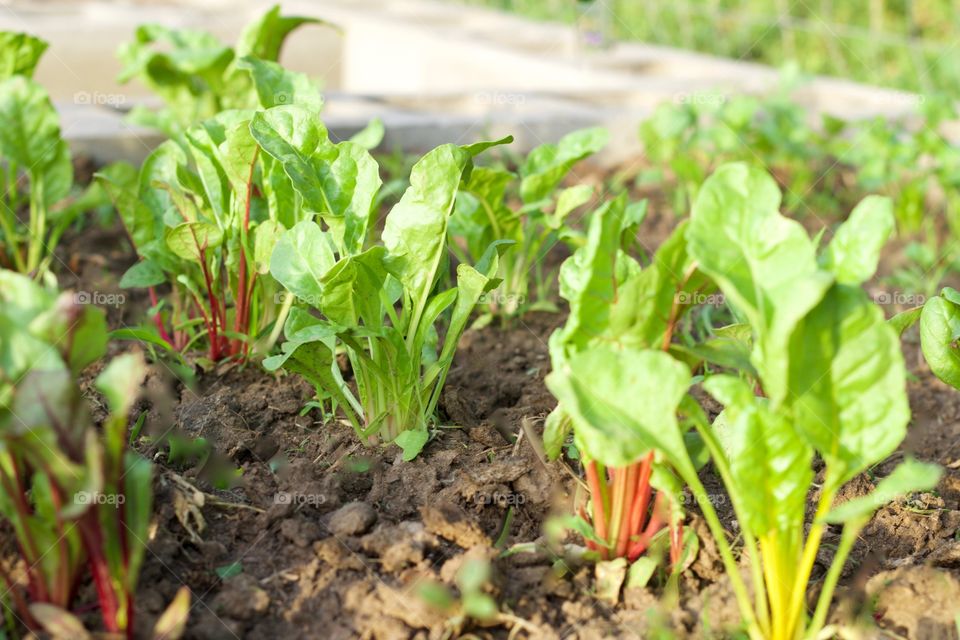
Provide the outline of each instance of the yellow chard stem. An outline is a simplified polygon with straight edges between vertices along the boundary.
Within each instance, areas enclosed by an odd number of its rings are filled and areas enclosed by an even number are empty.
[[[800,620],[804,609],[807,583],[812,570],[824,531],[825,526],[823,519],[827,514],[833,502],[835,492],[826,490],[829,484],[825,483],[813,522],[804,547],[803,553],[792,591],[788,619],[789,629],[794,630],[802,630],[803,625]],[[794,632],[789,638],[795,638],[798,633]]]
[[[766,586],[766,590],[769,595],[769,602],[771,617],[770,637],[776,640],[782,639],[783,613],[784,608],[782,578],[780,574],[780,564],[777,560],[778,556],[775,530],[760,537],[759,541],[763,560],[762,564]]]

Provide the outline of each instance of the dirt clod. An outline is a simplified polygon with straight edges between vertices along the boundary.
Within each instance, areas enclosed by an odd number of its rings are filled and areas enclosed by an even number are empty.
[[[248,620],[265,613],[270,606],[270,598],[266,591],[259,587],[255,579],[245,573],[225,581],[224,587],[214,601],[212,608],[218,615],[237,620]]]
[[[366,533],[377,519],[377,514],[367,502],[352,502],[345,505],[330,515],[327,523],[327,527],[331,534],[338,537],[356,536]]]
[[[960,580],[945,572],[927,567],[905,567],[896,570],[882,572],[872,577],[867,584],[867,593],[875,598],[875,618],[880,626],[911,638],[927,640],[954,640],[957,636],[956,617],[960,608]]]

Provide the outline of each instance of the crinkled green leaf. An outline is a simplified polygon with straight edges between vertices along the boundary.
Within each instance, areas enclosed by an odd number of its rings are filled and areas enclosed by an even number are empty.
[[[0,33],[0,81],[16,75],[24,76],[29,78],[33,76],[34,71],[41,57],[48,47],[48,42],[29,34],[4,31]]]
[[[167,247],[178,256],[186,260],[201,261],[206,250],[219,246],[223,241],[223,233],[217,226],[204,222],[185,222],[167,230],[165,237]]]
[[[364,129],[351,136],[350,141],[370,151],[376,149],[381,143],[385,134],[385,130],[383,122],[379,117],[374,117]]]
[[[562,265],[560,273],[560,293],[570,303],[570,314],[562,332],[563,339],[580,348],[606,331],[617,288],[615,269],[626,202],[624,195],[606,203],[592,215],[585,245]]]
[[[336,152],[328,138],[326,128],[315,113],[296,105],[275,107],[256,114],[251,121],[251,133],[264,151],[280,162],[292,182],[294,187],[304,200],[304,206],[315,213],[331,212],[318,166],[320,162],[332,160]]]
[[[955,388],[960,388],[960,350],[954,344],[960,336],[960,306],[948,300],[946,296],[942,295],[931,298],[924,304],[920,319],[920,329],[921,345],[925,360],[933,373],[939,378]]]
[[[469,179],[464,181],[458,194],[456,207],[449,224],[449,233],[456,239],[464,239],[470,256],[476,257],[492,242],[497,239],[517,239],[517,234],[520,228],[520,220],[506,204],[506,189],[516,176],[512,173],[505,170],[488,167],[476,167],[470,174]]]
[[[0,152],[7,159],[16,163],[33,177],[43,175],[54,170],[53,179],[62,184],[62,166],[65,158],[69,165],[69,154],[60,137],[60,124],[58,115],[46,92],[39,84],[24,76],[14,76],[0,83],[0,119],[5,124],[0,129]],[[48,198],[47,205],[51,205],[56,201]],[[60,188],[60,197],[66,194]]]
[[[746,525],[758,536],[765,535],[772,531],[793,532],[802,520],[806,498],[813,477],[811,468],[813,450],[797,432],[787,417],[770,410],[765,399],[755,398],[746,385],[731,376],[719,376],[708,379],[705,386],[710,393],[726,404],[727,423],[724,441],[728,451],[731,474],[736,487],[734,492],[741,501]]]
[[[790,341],[788,402],[792,408],[795,426],[826,460],[831,474],[830,480],[840,484],[891,453],[905,437],[910,414],[906,391],[906,374],[898,335],[885,321],[881,310],[857,287],[835,285],[820,304],[799,323]]]
[[[574,436],[578,449],[590,458],[610,467],[623,467],[635,462],[648,450],[658,449],[680,468],[690,466],[676,416],[677,408],[689,385],[690,375],[689,369],[661,351],[614,350],[600,344],[589,350],[574,354],[546,379],[548,387],[562,404],[574,423]]]
[[[528,156],[520,170],[522,180],[520,191],[523,201],[529,203],[541,201],[548,197],[576,163],[606,146],[609,139],[609,132],[604,128],[598,127],[574,132],[565,136],[557,144],[545,144],[533,150]]]
[[[150,260],[144,260],[134,264],[122,275],[119,285],[122,288],[146,288],[162,284],[166,279],[165,275],[161,267],[156,263]]]
[[[323,105],[323,100],[316,84],[305,74],[288,70],[276,63],[249,56],[245,56],[238,61],[238,68],[246,70],[250,72],[261,106],[266,109],[276,106],[289,105],[298,105],[314,113],[319,113]]]
[[[694,261],[687,251],[687,224],[682,222],[657,250],[650,265],[638,273],[631,273],[618,284],[616,298],[610,312],[608,335],[611,339],[639,348],[665,348],[672,334],[684,313],[697,304],[701,297],[713,292],[713,286],[696,267]]]
[[[273,251],[270,263],[270,274],[288,290],[303,301],[314,306],[319,306],[323,293],[321,282],[326,274],[333,266],[335,262],[331,240],[328,233],[323,231],[317,223],[308,220],[300,223],[291,229],[282,234]]]
[[[800,224],[779,215],[780,191],[775,181],[764,170],[739,163],[722,165],[703,185],[694,204],[691,222],[687,233],[690,255],[697,260],[700,268],[715,281],[731,303],[745,314],[758,334],[753,361],[763,380],[765,391],[775,404],[782,402],[787,394],[787,342],[797,322],[821,301],[832,281],[832,276],[818,270],[814,246]]]
[[[464,148],[449,144],[438,147],[420,159],[411,171],[410,186],[386,218],[382,238],[389,255],[387,262],[388,269],[403,285],[415,308],[423,310],[438,275],[441,263],[446,257],[448,219],[452,213],[461,178],[472,166],[472,155],[493,145],[508,142],[510,138],[490,143],[477,143]]]
[[[282,46],[286,38],[292,31],[305,24],[325,24],[322,20],[310,17],[292,16],[281,16],[280,11],[280,4],[272,7],[258,19],[245,27],[236,45],[236,53],[238,57],[253,56],[265,60],[274,62],[278,61]]]
[[[838,282],[853,285],[860,284],[871,278],[876,271],[882,249],[893,232],[895,225],[892,202],[889,198],[877,196],[868,196],[857,205],[846,222],[840,226],[822,257],[821,261],[824,268],[834,273]]]
[[[358,325],[362,318],[364,326],[375,327],[381,324],[383,315],[381,299],[379,293],[383,289],[387,275],[383,262],[385,253],[383,247],[373,247],[365,252],[342,259],[324,274],[321,281],[322,291],[322,310],[324,315],[333,321],[346,326]]]

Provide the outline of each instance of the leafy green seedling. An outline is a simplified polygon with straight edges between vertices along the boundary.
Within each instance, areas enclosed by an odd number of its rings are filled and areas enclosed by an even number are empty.
[[[205,337],[213,362],[228,357],[245,357],[285,308],[281,290],[268,274],[269,254],[280,232],[306,215],[293,200],[293,191],[282,169],[268,157],[263,157],[249,130],[253,111],[226,111],[186,131],[182,143],[166,141],[148,157],[139,172],[127,165],[115,165],[97,175],[113,198],[128,233],[141,259],[122,278],[121,287],[149,288],[155,304],[156,343],[182,351]],[[279,82],[294,84],[299,76],[276,67],[262,68],[251,58],[248,69],[258,87]],[[315,118],[322,100],[315,88],[304,87],[292,98],[312,106]],[[173,290],[168,300],[160,303],[154,288],[167,282]]]
[[[32,79],[33,72],[47,46],[46,42],[26,34],[0,32],[0,118],[5,124],[0,130],[0,173],[4,194],[0,200],[0,266],[39,276],[48,270],[56,247],[62,235],[80,214],[103,203],[103,195],[96,187],[78,196],[70,197],[74,190],[72,161],[69,148],[61,136],[60,119],[47,93],[42,86]],[[28,188],[22,193],[20,181],[21,173],[26,176]],[[21,223],[20,211],[27,209],[27,225]]]
[[[960,293],[950,287],[945,287],[938,296],[933,297],[926,301],[919,316],[921,345],[925,360],[933,373],[944,382],[955,388],[960,389],[960,349],[957,345],[960,338]],[[909,320],[917,320],[916,315]]]
[[[504,244],[492,244],[475,267],[460,263],[455,287],[436,292],[437,283],[448,264],[447,226],[461,181],[469,178],[475,155],[487,148],[510,140],[464,146],[444,145],[425,155],[412,169],[409,188],[387,216],[382,234],[383,246],[365,247],[373,201],[380,184],[375,161],[352,141],[331,145],[302,125],[297,110],[279,106],[256,116],[252,130],[265,151],[282,163],[306,206],[320,215],[327,228],[307,219],[283,233],[270,260],[270,272],[293,296],[319,311],[319,317],[294,307],[285,323],[283,353],[263,361],[268,370],[283,368],[302,375],[316,387],[320,397],[331,397],[346,415],[359,437],[368,442],[395,442],[404,449],[404,458],[411,459],[423,448],[457,344],[479,299],[497,285],[498,251]],[[346,352],[356,383],[356,394],[341,376],[336,355],[341,348]],[[449,315],[442,341],[436,325],[446,311]]]
[[[576,163],[599,151],[607,144],[609,133],[603,128],[592,128],[571,133],[555,144],[545,144],[533,150],[520,167],[518,176],[504,169],[479,167],[472,171],[457,195],[457,205],[449,226],[449,232],[453,238],[451,248],[460,261],[467,264],[478,262],[491,243],[510,241],[515,247],[501,261],[499,276],[504,282],[486,303],[491,313],[505,317],[515,316],[531,308],[554,308],[547,298],[552,275],[544,271],[544,256],[560,240],[573,241],[573,233],[564,222],[570,214],[593,198],[593,189],[585,184],[561,190],[556,189]],[[536,299],[531,299],[529,287],[532,276],[535,283]],[[512,198],[519,200],[516,207],[509,206]]]
[[[467,558],[456,574],[455,580],[459,593],[459,598],[446,586],[438,582],[428,581],[421,585],[418,590],[419,597],[428,604],[448,616],[446,623],[449,637],[458,637],[469,622],[473,620],[481,624],[496,620],[500,614],[496,601],[485,589],[490,582],[492,570],[489,560],[482,558]]]
[[[787,74],[778,90],[767,96],[725,96],[719,93],[693,94],[688,101],[660,104],[650,118],[640,125],[640,137],[647,156],[653,164],[656,182],[670,184],[663,179],[669,174],[676,186],[673,190],[673,210],[679,214],[688,211],[700,186],[710,171],[726,161],[744,161],[768,167],[787,182],[787,210],[802,215],[807,211],[810,198],[828,210],[838,209],[835,185],[840,178],[839,164],[836,159],[845,157],[839,138],[842,128],[825,126],[822,131],[810,125],[806,109],[790,97],[797,81]]]
[[[560,403],[547,419],[544,436],[548,456],[557,458],[571,428],[576,449],[581,453],[589,491],[589,504],[581,509],[577,529],[602,559],[625,558],[632,562],[649,548],[655,534],[669,524],[671,531],[671,560],[678,562],[681,550],[682,530],[681,487],[656,441],[647,437],[647,430],[675,430],[677,407],[685,392],[685,385],[669,386],[669,378],[636,377],[624,368],[603,366],[612,353],[629,353],[643,360],[638,366],[665,367],[675,331],[684,312],[693,306],[695,293],[709,286],[686,252],[686,224],[680,226],[654,256],[651,264],[645,269],[621,248],[640,220],[633,218],[623,196],[606,204],[592,216],[585,244],[563,264],[560,274],[561,293],[571,304],[567,324],[551,336],[550,347],[553,369],[546,382]],[[644,423],[645,430],[623,420],[601,399],[624,392],[632,399],[623,410],[642,405],[635,419]]]
[[[134,590],[146,547],[152,500],[152,465],[128,449],[128,416],[146,372],[141,357],[129,354],[115,358],[96,379],[95,386],[106,398],[109,414],[98,430],[84,402],[76,379],[81,370],[105,353],[107,333],[102,313],[94,307],[75,304],[70,293],[59,294],[13,272],[0,270],[0,485],[0,512],[12,526],[27,572],[26,594],[6,573],[1,574],[24,620],[35,629],[62,618],[56,611],[71,608],[83,565],[88,564],[95,585],[104,625],[109,632],[132,634]]]
[[[712,505],[701,505],[725,563],[750,637],[786,640],[815,637],[824,625],[836,582],[857,535],[876,509],[898,495],[934,487],[941,472],[936,466],[908,460],[879,482],[874,492],[836,507],[832,503],[845,483],[891,454],[904,438],[909,417],[904,368],[898,336],[860,286],[876,272],[880,251],[894,226],[891,201],[873,196],[860,203],[821,253],[800,225],[779,215],[780,190],[769,174],[742,164],[723,165],[699,190],[688,233],[689,252],[751,327],[753,374],[719,374],[706,379],[703,387],[726,407],[711,427],[697,406],[681,407],[696,425],[732,500],[752,573],[753,597],[749,595]],[[807,585],[827,523],[843,524],[843,535],[811,618],[806,611]],[[807,532],[804,526],[805,506],[813,481],[812,461],[816,454],[826,465],[813,523]],[[663,449],[694,492],[704,489],[674,437]]]
[[[270,255],[283,232],[330,209],[320,193],[300,191],[300,175],[273,140],[261,134],[266,122],[273,123],[320,154],[350,150],[334,162],[337,171],[347,171],[348,155],[361,178],[380,184],[374,163],[366,148],[353,141],[334,146],[318,116],[323,101],[317,89],[304,75],[288,71],[274,63],[247,56],[238,61],[238,70],[250,76],[262,110],[227,110],[186,130],[181,141],[168,141],[152,152],[138,172],[127,165],[116,165],[98,175],[112,196],[141,260],[123,275],[121,287],[149,288],[154,300],[154,318],[161,343],[182,351],[205,339],[211,361],[268,353],[278,338],[288,311],[297,303],[270,275]],[[337,208],[337,216],[350,218],[351,247],[363,246],[367,221],[372,213],[372,202],[357,201],[348,210]],[[383,131],[376,122],[359,134],[365,144],[377,144]],[[158,301],[154,288],[166,282],[173,290],[167,301]],[[340,190],[341,184],[329,177],[323,188]],[[288,105],[274,108],[281,92]],[[353,217],[363,218],[364,227],[355,226]],[[345,172],[339,178],[351,179]]]
[[[322,22],[314,18],[281,16],[279,5],[275,5],[259,18],[246,27],[234,47],[224,44],[208,32],[190,29],[175,29],[156,24],[141,25],[137,30],[134,41],[121,46],[117,55],[123,65],[119,78],[121,84],[136,79],[152,90],[165,102],[164,108],[154,111],[138,105],[128,117],[132,123],[161,130],[173,139],[179,139],[190,126],[216,116],[227,109],[254,109],[263,101],[257,97],[259,92],[244,69],[244,57],[251,56],[267,63],[277,63],[285,40],[292,31],[305,24],[317,24]],[[292,96],[282,87],[277,86],[271,93],[271,100],[292,105]]]

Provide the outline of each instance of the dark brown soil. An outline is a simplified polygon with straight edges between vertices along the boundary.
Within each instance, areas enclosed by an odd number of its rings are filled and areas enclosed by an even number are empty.
[[[543,419],[555,403],[542,382],[549,369],[548,336],[563,320],[563,314],[534,313],[508,327],[493,325],[465,334],[441,402],[443,425],[416,461],[403,463],[396,448],[363,447],[346,424],[322,418],[317,408],[300,415],[314,391],[295,376],[271,376],[253,365],[200,374],[192,388],[156,364],[139,410],[148,409],[147,428],[155,444],[140,443],[141,452],[158,462],[154,528],[138,591],[137,637],[143,637],[179,587],[189,586],[192,596],[189,638],[442,638],[467,633],[483,638],[728,637],[739,620],[717,552],[695,512],[689,525],[701,535],[700,553],[681,580],[679,602],[664,605],[662,587],[628,590],[616,604],[597,599],[594,568],[546,544],[543,525],[551,515],[569,513],[579,487],[575,462],[544,463],[537,450]],[[834,617],[847,623],[858,619],[865,637],[957,638],[956,612],[960,588],[960,395],[936,381],[915,358],[915,336],[908,333],[904,344],[918,379],[909,385],[915,424],[902,452],[850,484],[847,497],[864,492],[906,452],[948,468],[938,490],[884,507],[864,530],[845,574]],[[120,231],[91,229],[65,243],[62,256],[76,275],[62,277],[62,285],[110,292],[133,257]],[[458,567],[475,557],[492,562],[493,578],[487,589],[500,605],[500,615],[482,626],[432,607],[421,593],[434,581],[453,588]],[[216,453],[202,464],[171,459],[161,437],[173,433],[188,439],[204,438]],[[677,223],[672,216],[654,208],[643,237],[653,246]],[[108,313],[114,327],[138,322],[147,303],[142,296]],[[822,576],[839,535],[829,531],[815,576]],[[537,551],[502,556],[512,545],[543,542]],[[736,532],[731,512],[721,504],[719,510],[729,531]],[[707,487],[720,493],[719,482],[706,470]],[[238,471],[234,486],[226,487],[224,477]]]
[[[251,367],[203,378],[197,391],[182,390],[173,407],[177,428],[208,439],[243,472],[236,489],[218,492],[192,468],[181,476],[209,494],[200,510],[206,528],[185,524],[184,493],[168,471],[157,484],[157,532],[141,582],[142,623],[149,623],[182,583],[195,593],[190,638],[287,636],[345,638],[440,637],[454,628],[419,595],[418,587],[431,580],[453,585],[452,576],[465,557],[490,557],[496,570],[492,590],[504,615],[495,625],[473,630],[481,636],[567,638],[644,637],[660,628],[675,637],[709,637],[737,624],[737,615],[716,553],[705,535],[703,549],[684,580],[680,605],[663,612],[656,590],[631,590],[615,606],[595,599],[593,570],[542,551],[499,559],[492,543],[503,536],[500,549],[540,538],[546,517],[569,510],[577,484],[560,463],[543,465],[522,429],[525,418],[538,434],[541,420],[554,404],[542,381],[548,367],[546,339],[561,317],[538,313],[509,329],[489,328],[466,335],[441,406],[448,421],[463,428],[442,430],[415,462],[403,463],[394,449],[361,448],[348,426],[322,423],[314,413],[298,415],[312,391],[294,377],[270,377]],[[839,608],[908,638],[956,637],[947,594],[960,587],[960,464],[960,396],[925,374],[910,388],[916,423],[904,450],[949,467],[938,492],[884,507],[865,530],[847,570]],[[824,573],[838,535],[827,535],[816,576]],[[243,573],[221,581],[215,571],[236,562]],[[847,489],[850,497],[871,488],[865,475]],[[889,472],[897,457],[874,470],[879,477]],[[505,533],[506,512],[511,506],[515,515]],[[694,528],[706,535],[706,529],[694,515]]]

